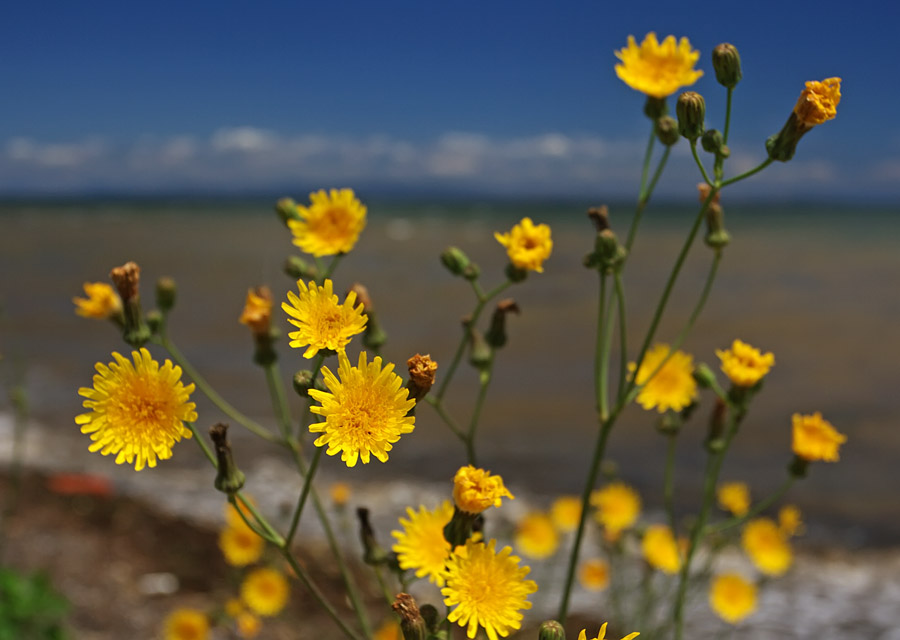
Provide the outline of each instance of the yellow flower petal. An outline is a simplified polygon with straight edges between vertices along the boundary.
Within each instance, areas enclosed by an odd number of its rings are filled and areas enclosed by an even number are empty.
[[[651,97],[664,98],[672,94],[682,87],[691,85],[703,75],[703,71],[695,70],[694,66],[699,58],[699,51],[693,50],[687,38],[683,37],[676,43],[675,37],[669,34],[660,45],[654,32],[649,32],[639,47],[633,36],[629,36],[626,47],[614,53],[622,62],[615,66],[616,75],[630,87]]]

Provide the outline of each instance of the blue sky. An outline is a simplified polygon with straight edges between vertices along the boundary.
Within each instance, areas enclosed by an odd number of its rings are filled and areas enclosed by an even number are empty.
[[[838,118],[806,135],[793,162],[773,167],[737,190],[744,197],[896,200],[900,194],[900,122],[894,115],[898,98],[894,18],[879,11],[888,3],[802,2],[702,3],[514,2],[242,2],[223,0],[215,3],[7,2],[0,23],[3,96],[0,100],[0,193],[60,194],[103,191],[125,193],[276,191],[336,186],[419,192],[430,191],[511,195],[620,197],[633,193],[649,122],[640,114],[644,99],[615,78],[613,53],[632,33],[640,40],[647,31],[689,37],[707,74],[693,87],[708,99],[708,126],[721,128],[724,90],[716,84],[708,57],[713,47],[724,40],[739,46],[745,78],[736,91],[731,144],[733,171],[750,168],[764,157],[764,139],[781,127],[806,80],[840,76],[845,81]],[[659,188],[666,197],[692,197],[697,175],[682,141]]]

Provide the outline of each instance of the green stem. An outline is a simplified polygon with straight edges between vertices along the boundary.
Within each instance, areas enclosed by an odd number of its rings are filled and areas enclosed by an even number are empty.
[[[301,516],[303,510],[311,489],[314,476],[321,458],[323,447],[316,447],[316,451],[313,455],[312,461],[307,473],[304,478],[304,484],[294,511],[289,529],[284,542],[284,546],[289,547],[293,539],[299,524]]]
[[[249,528],[261,538],[277,547],[284,541],[271,527],[257,511],[253,521],[248,518],[243,510],[236,505],[236,496],[230,495],[227,500],[232,504],[235,511],[248,528]],[[240,496],[243,505],[249,505],[249,501]]]
[[[647,182],[647,178],[649,171],[649,167],[652,155],[653,148],[656,140],[656,126],[655,122],[651,122],[650,133],[646,147],[643,161],[639,195],[641,197],[643,196]]]
[[[651,197],[653,191],[663,171],[670,153],[671,147],[666,147],[662,155],[649,185],[645,186],[646,170],[649,166],[645,164],[644,176],[642,180],[640,193],[625,245],[626,249],[630,251],[636,236],[637,231],[642,214]],[[655,138],[655,133],[651,130],[651,141]],[[644,160],[649,163],[649,156]]]
[[[674,504],[674,468],[677,439],[677,434],[667,434],[668,439],[664,478],[664,504],[672,534],[677,536],[676,522]]]
[[[227,416],[259,437],[271,442],[278,442],[279,438],[263,426],[244,415],[221,397],[190,363],[172,341],[166,335],[162,335],[154,341],[165,349],[171,355],[174,360],[207,398]]]
[[[734,527],[739,526],[762,512],[783,497],[793,485],[796,479],[793,475],[789,475],[779,488],[771,495],[752,507],[747,513],[742,516],[736,516],[728,520],[706,528],[706,534],[718,533]]]
[[[607,372],[604,366],[604,350],[606,345],[604,330],[608,321],[606,282],[607,275],[601,272],[598,307],[598,316],[594,368],[596,408],[601,421],[606,419],[608,415]]]
[[[466,437],[465,438],[468,462],[470,464],[477,467],[474,441],[479,419],[484,403],[492,376],[493,356],[487,366],[480,374],[480,387]]]
[[[449,414],[444,406],[442,401],[428,395],[425,399],[435,410],[445,423],[457,437],[465,443],[466,439],[466,435]]]
[[[729,138],[732,107],[733,87],[728,87],[727,92],[726,109],[723,136],[723,144],[727,145]]]
[[[337,253],[330,262],[328,267],[322,276],[323,284],[325,279],[329,278],[333,273],[344,255],[346,255],[342,253]]]
[[[619,314],[620,359],[619,366],[619,376],[617,386],[617,396],[624,388],[627,377],[627,322],[626,324],[627,311],[625,305],[625,294],[620,272],[617,271],[614,275],[616,302],[618,306]]]
[[[290,412],[285,395],[279,367],[277,361],[264,366],[267,383],[270,392],[272,404],[279,422],[283,437],[287,440],[291,434],[291,419]]]
[[[720,189],[747,178],[763,170],[773,162],[772,158],[767,158],[766,160],[756,167],[744,173],[721,182]]]
[[[709,186],[713,186],[714,184],[710,178],[697,152],[696,144],[696,140],[690,140],[690,146],[692,155],[702,175],[704,180]]]

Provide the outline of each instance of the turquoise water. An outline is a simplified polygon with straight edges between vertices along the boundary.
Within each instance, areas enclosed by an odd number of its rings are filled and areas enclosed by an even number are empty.
[[[776,364],[738,439],[722,478],[751,481],[759,498],[781,482],[789,456],[791,413],[819,411],[849,437],[839,464],[819,464],[791,496],[807,514],[811,538],[836,537],[850,544],[892,544],[900,540],[896,483],[900,444],[897,415],[900,298],[898,294],[900,217],[889,207],[735,206],[725,211],[732,237],[710,300],[685,348],[716,369],[715,351],[739,337],[776,354]],[[244,328],[236,322],[248,287],[267,282],[279,300],[292,285],[280,268],[293,246],[267,200],[237,202],[86,201],[63,203],[9,203],[0,207],[0,298],[4,311],[0,348],[8,360],[24,362],[34,418],[73,438],[72,466],[89,453],[71,418],[81,410],[76,388],[90,383],[93,364],[123,346],[111,326],[74,317],[71,301],[85,281],[104,280],[111,267],[133,259],[141,265],[147,286],[163,274],[177,278],[180,301],[171,322],[171,335],[210,381],[249,415],[270,421],[265,383],[250,361],[252,346]],[[390,338],[383,355],[399,364],[417,351],[449,363],[459,335],[459,320],[475,304],[470,289],[443,269],[436,256],[450,243],[462,247],[481,267],[486,288],[499,281],[506,257],[491,235],[526,215],[554,226],[554,252],[544,271],[511,290],[523,313],[510,321],[510,341],[500,354],[479,433],[480,462],[517,484],[547,495],[576,491],[588,464],[595,433],[592,386],[597,277],[580,265],[594,240],[584,213],[588,203],[480,203],[436,202],[369,203],[370,222],[357,248],[343,260],[335,278],[339,289],[358,279],[368,286]],[[625,275],[629,315],[629,353],[633,357],[693,215],[693,206],[650,206]],[[417,430],[395,446],[389,465],[374,464],[345,472],[357,483],[398,475],[447,479],[465,458],[462,448],[427,406],[417,413]],[[623,478],[640,488],[648,505],[657,505],[665,443],[653,430],[655,415],[636,408],[625,412],[610,441],[610,455],[618,464]],[[699,242],[686,264],[658,338],[671,341],[690,312],[709,265],[710,251]],[[688,508],[699,486],[709,398],[705,398],[679,447],[679,492]],[[475,388],[475,373],[463,366],[447,401],[454,416],[466,420]],[[282,364],[286,376],[308,363],[282,343]],[[631,208],[613,206],[613,227],[624,236]],[[200,463],[192,449],[181,447],[169,465]],[[202,400],[199,404],[202,425],[219,420],[220,415]],[[243,455],[257,455],[260,445],[237,436]]]

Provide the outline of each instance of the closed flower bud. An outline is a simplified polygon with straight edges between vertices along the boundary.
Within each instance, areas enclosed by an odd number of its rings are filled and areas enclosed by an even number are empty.
[[[704,363],[700,363],[695,368],[692,375],[700,387],[704,388],[710,388],[717,384],[716,374]]]
[[[147,325],[152,334],[157,334],[163,326],[163,314],[158,310],[152,310],[146,314],[146,319]]]
[[[710,153],[720,153],[724,146],[723,137],[720,131],[716,129],[712,129],[704,132],[701,138],[701,145],[704,150]]]
[[[470,344],[469,361],[474,367],[480,370],[486,369],[490,364],[493,358],[493,351],[479,331],[474,328],[469,328],[469,340]]]
[[[295,201],[290,198],[282,198],[277,203],[275,208],[280,220],[287,226],[288,220],[300,220]]]
[[[290,256],[286,261],[284,265],[283,270],[287,275],[293,279],[300,280],[316,280],[318,275],[318,271],[316,267],[309,264],[299,256]]]
[[[221,423],[217,423],[210,428],[209,432],[214,444],[217,460],[217,474],[214,484],[216,489],[230,495],[234,494],[243,487],[245,480],[244,474],[239,470],[234,462],[231,448],[227,436],[228,425]]]
[[[704,130],[705,114],[705,101],[702,95],[688,90],[680,95],[677,102],[676,107],[679,131],[685,138],[694,141],[702,135]]]
[[[520,310],[516,303],[513,299],[509,298],[498,302],[491,321],[489,329],[485,336],[487,343],[494,348],[500,348],[504,346],[507,340],[506,329],[506,318],[507,314],[512,313],[520,314]]]
[[[666,146],[672,146],[677,143],[679,136],[678,122],[670,116],[665,116],[656,121],[656,134],[660,142]]]
[[[420,612],[414,598],[410,595],[406,593],[398,593],[395,601],[392,605],[392,609],[400,617],[400,626],[404,640],[425,640],[427,636],[427,627],[426,622]]]
[[[716,46],[713,50],[712,57],[712,61],[716,76],[718,82],[726,88],[733,89],[739,82],[742,78],[742,74],[740,58],[738,51],[735,46],[729,43],[723,43]]]
[[[328,391],[320,379],[316,379],[313,383],[313,373],[309,370],[300,370],[294,374],[292,382],[293,387],[297,394],[304,398],[308,398],[308,394],[309,390],[314,388],[323,392]]]
[[[441,263],[454,275],[464,276],[466,270],[471,263],[467,255],[460,249],[456,247],[449,247],[440,254]]]
[[[123,339],[130,345],[137,348],[143,346],[150,337],[150,331],[144,323],[139,294],[140,276],[140,268],[135,262],[129,262],[124,265],[112,269],[110,275],[123,303],[124,321]]]
[[[564,627],[557,621],[553,620],[549,620],[542,623],[541,624],[538,631],[538,640],[565,640],[566,637]]]
[[[626,249],[620,244],[614,232],[608,229],[597,234],[595,245],[596,266],[604,273],[611,273],[616,271],[623,263],[626,257],[627,253]]]
[[[172,309],[175,305],[177,289],[174,279],[167,277],[163,277],[157,280],[156,289],[156,303],[158,308],[164,313]]]
[[[667,103],[665,98],[660,98],[649,96],[648,97],[644,107],[644,114],[650,119],[655,121],[668,114],[668,110]]]
[[[505,274],[510,282],[517,283],[525,280],[528,275],[528,271],[525,269],[519,268],[510,263],[509,263],[505,270]]]
[[[730,234],[724,229],[724,214],[722,208],[719,204],[711,203],[706,211],[707,233],[704,240],[707,245],[714,249],[721,249],[728,245],[730,241]]]

